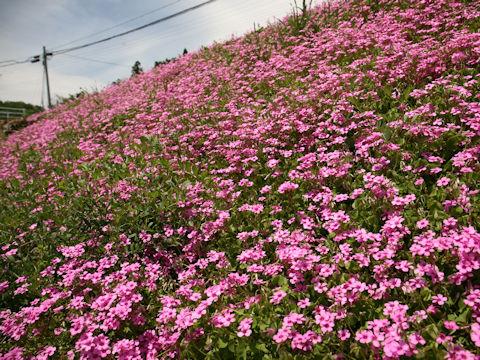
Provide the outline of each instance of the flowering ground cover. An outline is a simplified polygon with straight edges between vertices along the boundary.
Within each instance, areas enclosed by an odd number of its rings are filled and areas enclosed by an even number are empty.
[[[240,38],[207,47],[104,90],[30,118],[32,124],[0,143],[0,335],[0,359],[400,359],[480,359],[480,171],[480,1],[365,1],[330,1],[305,14],[293,16]]]

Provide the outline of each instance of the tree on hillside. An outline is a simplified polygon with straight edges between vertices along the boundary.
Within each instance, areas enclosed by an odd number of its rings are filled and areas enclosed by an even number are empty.
[[[154,63],[154,67],[158,67],[157,66],[162,64],[166,64],[177,58],[173,57],[175,58],[167,58],[161,61],[155,61]],[[188,53],[188,51],[185,47],[182,55],[184,55]],[[180,54],[179,56],[181,56]]]
[[[132,72],[132,76],[138,74],[143,73],[143,69],[141,65],[141,62],[137,60],[132,67],[131,74]]]

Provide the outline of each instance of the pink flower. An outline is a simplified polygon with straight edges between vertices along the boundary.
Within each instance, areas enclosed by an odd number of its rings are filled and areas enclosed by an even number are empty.
[[[450,180],[448,177],[442,177],[442,178],[438,180],[436,184],[438,185],[436,186],[447,186],[445,185],[449,184]]]
[[[242,212],[244,211],[248,211],[252,212],[256,214],[261,214],[259,213],[263,212],[264,208],[263,204],[253,204],[255,205],[244,204],[238,208],[238,211]]]
[[[325,309],[321,308],[317,310],[317,314],[315,316],[315,323],[320,326],[322,332],[325,333],[333,331],[333,329],[335,325],[335,314],[328,311]]]
[[[354,190],[350,196],[351,199],[355,199],[356,198],[364,192],[365,191],[361,188],[358,188]]]
[[[46,360],[50,358],[55,353],[56,349],[56,347],[52,346],[46,346],[43,350],[39,352],[39,353],[35,358],[35,360]]]
[[[9,282],[7,281],[5,281],[0,283],[0,294],[4,293],[8,287],[9,286]]]
[[[335,196],[332,200],[336,202],[341,202],[346,200],[350,197],[346,194],[339,194]]]
[[[291,335],[291,331],[288,329],[282,328],[278,330],[277,334],[273,336],[274,341],[277,343],[286,342],[284,341],[288,340]]]
[[[437,295],[432,296],[432,303],[435,304],[439,304],[437,305],[441,306],[449,299],[441,294],[439,294]]]
[[[0,359],[5,360],[23,360],[24,358],[22,354],[23,354],[23,347],[16,347],[14,348],[3,355],[0,353]]]
[[[85,243],[78,243],[77,245],[68,247],[69,246],[59,246],[57,247],[57,251],[61,252],[64,257],[69,258],[75,258],[79,257],[85,252],[84,247]]]
[[[279,304],[282,299],[287,295],[285,291],[281,290],[276,292],[271,296],[270,301],[271,303],[275,304]]]
[[[478,347],[480,347],[480,325],[479,323],[475,323],[471,325],[471,331],[470,335],[471,339],[475,344]]]
[[[456,51],[451,57],[452,62],[453,64],[457,64],[461,62],[468,57],[461,51]]]
[[[253,323],[253,319],[251,318],[245,318],[245,319],[241,321],[239,327],[238,325],[238,329],[239,331],[237,333],[238,337],[243,337],[243,336],[247,337],[251,335],[252,331],[251,330],[251,324]]]
[[[289,182],[291,181],[286,181],[279,186],[278,191],[278,192],[282,194],[286,191],[291,191],[298,188],[299,185],[295,183]]]
[[[340,329],[342,330],[338,330],[338,336],[343,342],[351,337],[350,331],[346,329]]]
[[[455,321],[444,321],[444,325],[446,329],[451,330],[458,330],[460,328],[456,323]]]
[[[111,306],[116,299],[118,295],[110,293],[99,297],[92,303],[91,308],[97,310],[109,310]]]
[[[271,190],[271,186],[267,185],[263,187],[260,191],[260,193],[264,194],[270,191]]]
[[[117,354],[115,358],[121,360],[141,360],[140,351],[138,347],[139,343],[137,340],[121,339],[123,340],[118,341],[113,345],[113,349],[112,354]]]
[[[272,159],[268,161],[267,164],[268,167],[273,168],[281,161],[274,159]]]
[[[454,339],[450,336],[446,336],[445,334],[441,333],[437,335],[436,341],[438,344],[442,344],[446,342],[450,342]]]
[[[19,249],[15,248],[13,249],[12,249],[5,253],[4,256],[11,256],[15,255],[18,251],[18,250]]]
[[[213,317],[212,316],[212,321],[215,327],[219,328],[228,326],[235,321],[235,314],[229,309],[228,309],[223,312]]]
[[[418,333],[414,333],[409,335],[409,341],[411,345],[415,346],[418,344],[425,345],[426,343],[425,339]]]
[[[369,343],[373,341],[374,336],[372,331],[368,330],[361,330],[356,333],[355,340],[365,344],[365,343]]]
[[[306,298],[301,300],[297,303],[297,307],[298,306],[303,309],[304,308],[305,308],[311,305],[309,298]]]
[[[305,316],[302,314],[291,312],[289,315],[285,316],[284,320],[283,321],[283,327],[286,328],[290,328],[295,324],[303,324],[306,320]]]
[[[427,219],[423,219],[418,221],[417,222],[416,224],[418,229],[422,229],[428,227],[429,225],[429,221]]]

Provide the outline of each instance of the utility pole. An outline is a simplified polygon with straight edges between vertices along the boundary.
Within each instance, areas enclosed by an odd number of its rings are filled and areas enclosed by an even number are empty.
[[[48,54],[47,55],[45,46],[43,46],[43,62],[46,78],[47,95],[48,99],[48,107],[50,108],[52,107],[51,100],[50,90],[49,83],[48,69],[47,62],[47,56],[52,54],[50,53]]]
[[[47,53],[46,50],[45,46],[43,46],[42,63],[43,64],[46,78],[47,95],[48,101],[48,108],[52,108],[50,91],[49,81],[48,70],[47,61],[47,57],[53,55],[51,52]],[[31,61],[31,63],[35,63],[40,61],[40,55],[35,55]]]

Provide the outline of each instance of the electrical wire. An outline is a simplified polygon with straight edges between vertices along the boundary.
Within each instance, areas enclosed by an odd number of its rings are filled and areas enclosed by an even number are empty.
[[[217,0],[210,0],[203,3],[196,5],[173,14],[154,21],[135,28],[103,39],[70,48],[57,50],[52,52],[54,54],[64,54],[71,51],[78,50],[111,40],[151,26],[178,16],[186,13],[208,4]],[[177,0],[159,8],[155,9],[111,27],[75,40],[69,42],[60,46],[63,46],[97,35],[138,19],[149,15],[184,0]],[[32,56],[24,60],[4,60],[0,61],[0,68],[8,67],[29,62],[33,60],[35,56]],[[84,58],[84,60],[119,66],[127,66],[119,64],[111,63],[98,60]],[[113,48],[118,48],[118,44],[113,46]],[[177,30],[170,29],[170,33]],[[153,33],[153,37],[157,37],[159,36]],[[119,46],[124,47],[125,43]]]
[[[187,30],[180,33],[180,31],[186,27],[182,24],[177,24],[165,31],[157,32],[159,31],[152,32],[143,37],[139,42],[138,38],[123,41],[122,43],[115,43],[107,45],[93,51],[81,52],[81,56],[86,56],[108,52],[110,55],[113,51],[121,49],[127,46],[149,44],[153,47],[152,40],[158,44],[161,40],[170,39],[172,35],[180,35],[184,38],[187,33],[196,32],[198,28],[204,28],[204,25],[212,24],[211,19],[197,18],[190,23]],[[241,13],[251,7],[246,0],[247,4],[243,3],[244,6],[236,7],[233,9],[223,9],[215,14],[216,18],[219,18],[221,24],[228,22],[231,17],[230,14]],[[243,29],[252,22],[249,20],[238,23],[238,29]],[[269,4],[265,3],[261,10],[269,8]],[[214,24],[218,26],[218,23]]]
[[[105,32],[121,26],[133,21],[137,20],[143,17],[147,16],[184,0],[177,0],[158,8],[152,10],[148,12],[115,25],[97,32],[60,45],[57,47],[62,47],[79,41],[88,38],[92,37]],[[26,63],[32,60],[35,56],[32,56],[24,60],[14,60],[16,59],[8,60],[0,60],[0,68]]]
[[[121,33],[110,36],[106,38],[70,48],[51,51],[54,54],[60,54],[77,50],[88,47],[111,40],[137,31],[170,19],[171,19],[189,12],[204,6],[217,0],[209,0],[205,2],[191,7],[180,11],[162,18],[135,28]]]
[[[55,46],[57,47],[63,47],[79,41],[87,39],[106,32],[124,25],[131,22],[152,14],[156,12],[164,9],[170,6],[178,3],[185,0],[177,0],[175,1],[158,8],[152,10],[148,12],[135,17],[110,27],[88,35],[82,37],[72,41]]]
[[[0,65],[0,69],[1,68],[12,66],[29,62],[33,59],[33,56],[22,61],[18,60],[3,61],[6,62],[10,62],[2,65]]]
[[[14,63],[18,61],[16,60],[2,60],[4,61],[0,61],[0,64],[9,63]]]
[[[114,43],[105,47],[95,50],[95,54],[101,53],[107,51],[111,54],[111,49],[117,50],[133,43],[140,45],[147,43],[152,44],[152,38],[155,45],[163,42],[160,40],[169,39],[173,40],[179,36],[185,37],[206,24],[217,27],[221,24],[231,21],[228,16],[222,16],[228,14],[233,13],[245,15],[243,10],[251,7],[247,5],[250,0],[244,0],[239,7],[222,9],[214,15],[220,21],[212,22],[211,18],[195,18],[189,24],[185,32],[185,25],[180,24],[176,24],[163,31],[159,34],[158,30],[152,31],[140,41],[138,39],[129,39],[119,44]],[[81,61],[87,61],[123,67],[131,67],[126,65],[94,59],[84,56],[93,53],[88,51],[85,53],[82,52],[78,55],[71,55],[66,53],[87,48],[94,45],[101,44],[114,39],[152,26],[184,14],[216,1],[217,0],[210,0],[204,2],[148,23],[123,32],[81,45],[75,46],[69,48],[49,51],[49,55],[65,55],[78,60],[71,61],[67,64],[60,64],[60,67]],[[177,0],[154,10],[123,22],[114,26],[95,33],[67,43],[61,46],[65,46],[110,30],[151,14],[155,12],[184,0]],[[23,60],[4,60],[0,61],[0,68],[31,62],[42,55],[36,55]],[[237,26],[236,36],[242,35],[238,31],[246,32],[244,28],[248,21],[241,21]],[[43,71],[42,84],[42,107],[45,100],[45,74]],[[255,14],[259,14],[258,7]],[[266,10],[268,3],[265,3]],[[172,39],[172,34],[175,34]]]
[[[87,58],[80,56],[73,55],[65,53],[61,53],[60,55],[68,56],[74,58],[80,59],[82,60],[100,63],[111,65],[125,67],[129,67],[127,68],[131,67],[127,65],[110,62],[108,62],[100,60]]]
[[[154,27],[148,29],[146,36],[141,36],[140,42],[137,36],[133,39],[124,40],[120,42],[113,40],[112,42],[101,44],[92,48],[84,49],[79,51],[78,57],[82,56],[89,59],[91,55],[106,54],[110,57],[120,54],[116,57],[122,56],[121,50],[126,47],[137,46],[144,47],[144,44],[149,46],[150,48],[155,47],[160,49],[165,46],[167,40],[178,43],[183,38],[188,39],[190,34],[194,34],[200,29],[205,29],[205,25],[210,25],[216,28],[220,26],[222,28],[229,23],[234,16],[238,17],[238,14],[243,14],[239,17],[244,21],[239,22],[232,31],[236,37],[241,35],[251,29],[252,19],[247,19],[251,5],[256,0],[246,0],[240,4],[235,2],[235,6],[222,8],[215,12],[215,17],[218,21],[212,22],[210,18],[200,17],[194,17],[188,24],[187,30],[181,31],[176,29],[185,29],[185,24],[174,24],[173,28],[170,26],[166,32],[162,28]],[[86,71],[91,71],[92,67],[87,69],[83,66],[75,66],[82,60],[63,61],[59,59],[55,58],[54,63],[55,69],[74,69],[83,73],[82,68]],[[271,5],[266,1],[255,2],[257,6],[256,17],[260,19],[255,19],[257,24],[267,23],[268,11]],[[221,41],[229,39],[230,33],[225,35]],[[172,54],[164,54],[164,57],[172,56]],[[207,41],[214,40],[216,39],[208,39]],[[153,62],[154,59],[148,59]],[[144,31],[142,35],[146,35]],[[273,15],[272,19],[276,18]],[[178,51],[183,50],[179,48]]]
[[[210,0],[205,2],[183,10],[173,14],[138,27],[100,40],[70,48],[53,51],[52,54],[64,54],[71,51],[77,50],[108,41],[145,28],[173,18],[208,4],[217,0]],[[101,49],[100,52],[109,49],[116,49],[125,47],[129,43],[135,41],[136,44],[140,44],[145,43],[154,37],[157,40],[168,38],[171,33],[178,33],[177,28],[182,26],[178,25],[174,28],[171,28],[167,33],[163,33],[159,39],[158,33],[153,33],[141,42],[134,40],[129,41],[125,44],[114,44],[112,46]],[[0,68],[26,63],[31,61],[35,56],[32,56],[23,61],[17,60],[8,60],[0,61]],[[111,28],[114,28],[137,19],[148,15],[154,12],[172,5],[183,0],[178,0],[161,7],[153,10],[149,12],[128,20]],[[101,60],[87,59],[86,58],[81,60],[99,62],[103,62]],[[104,62],[107,64],[119,66],[126,66],[126,65]],[[204,25],[205,20],[195,25]],[[101,31],[95,34],[110,30],[110,28]],[[68,44],[80,40],[78,39],[67,43]],[[220,16],[223,21],[226,17]],[[193,31],[195,29],[189,29],[189,32]],[[210,19],[205,21],[210,22]]]

